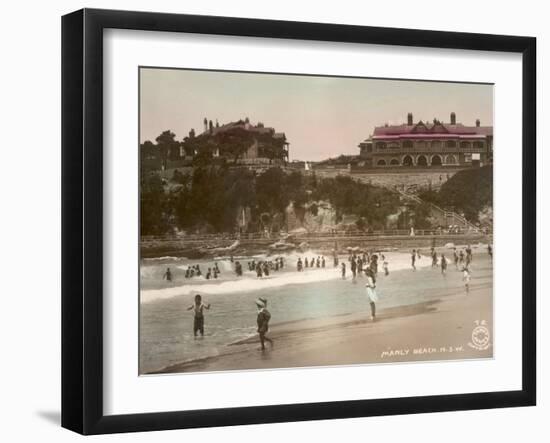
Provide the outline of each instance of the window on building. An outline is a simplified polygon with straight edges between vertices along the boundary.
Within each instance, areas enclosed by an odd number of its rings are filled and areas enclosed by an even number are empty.
[[[387,149],[386,148],[386,143],[384,142],[377,142],[376,144],[376,148],[379,150]]]
[[[453,155],[447,155],[446,158],[446,164],[453,164],[451,165],[457,164],[457,161],[455,156]]]
[[[471,143],[467,141],[464,141],[460,142],[460,148],[464,149],[468,149],[471,148]]]
[[[378,159],[377,165],[380,166],[386,166],[386,164],[387,164],[385,160],[381,159],[379,161]]]
[[[403,142],[403,148],[408,149],[412,149],[413,147],[413,142],[411,140],[407,140]]]
[[[483,149],[484,147],[484,142],[480,141],[477,141],[473,143],[474,147],[474,148],[479,149]]]
[[[435,140],[431,142],[431,147],[434,149],[441,149],[442,145],[442,142],[438,140]]]
[[[456,148],[456,142],[453,140],[447,140],[445,143],[446,148]]]
[[[419,149],[426,149],[427,145],[426,141],[417,141],[416,144],[416,148]]]

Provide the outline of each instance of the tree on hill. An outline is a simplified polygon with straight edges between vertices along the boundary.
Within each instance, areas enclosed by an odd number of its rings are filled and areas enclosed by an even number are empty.
[[[171,157],[173,151],[179,149],[180,143],[175,140],[175,134],[169,130],[166,130],[161,133],[156,139],[158,149],[160,154],[163,167],[166,168],[168,158]]]
[[[439,206],[453,209],[456,212],[462,213],[466,219],[475,222],[479,221],[479,213],[487,207],[492,207],[493,203],[493,170],[491,165],[478,168],[474,168],[462,170],[458,172],[442,185],[438,192],[433,191],[429,191],[419,194],[420,199],[434,203]]]

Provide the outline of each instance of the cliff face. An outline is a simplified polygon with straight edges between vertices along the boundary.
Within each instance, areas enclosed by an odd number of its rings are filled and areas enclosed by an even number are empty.
[[[329,202],[321,201],[307,203],[304,208],[297,208],[291,203],[286,209],[287,231],[291,232],[295,230],[306,230],[309,232],[321,232],[336,229],[337,222],[336,217],[336,212]]]

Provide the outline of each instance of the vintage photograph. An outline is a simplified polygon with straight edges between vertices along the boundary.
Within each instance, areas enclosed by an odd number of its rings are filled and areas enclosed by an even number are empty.
[[[140,208],[139,375],[397,363],[427,361],[467,360],[493,358],[493,84],[200,70],[158,67],[139,67],[139,188]]]

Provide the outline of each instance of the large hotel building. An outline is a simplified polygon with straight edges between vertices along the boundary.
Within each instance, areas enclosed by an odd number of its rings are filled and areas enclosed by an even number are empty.
[[[483,165],[492,161],[493,143],[493,126],[480,126],[480,121],[476,120],[475,126],[468,126],[456,122],[456,116],[454,112],[450,114],[450,123],[444,123],[436,119],[429,123],[421,121],[414,123],[412,113],[407,114],[407,124],[395,125],[387,125],[375,127],[374,132],[369,138],[359,144],[360,156],[365,162],[366,166],[377,167],[434,167]]]

